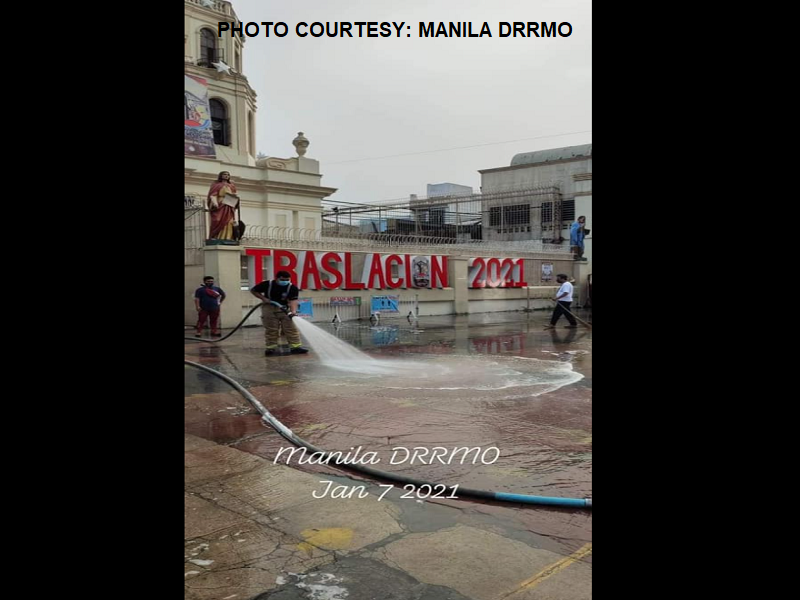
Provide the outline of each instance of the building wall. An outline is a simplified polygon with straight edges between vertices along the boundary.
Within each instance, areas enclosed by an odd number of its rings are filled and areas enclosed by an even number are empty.
[[[585,257],[591,262],[591,252],[593,229],[591,217],[592,191],[592,158],[581,158],[558,161],[551,163],[521,165],[481,170],[482,182],[481,190],[483,194],[512,189],[557,184],[561,194],[562,201],[575,199],[575,217],[585,214],[590,234],[585,241]],[[542,227],[540,210],[531,210],[530,232],[522,231],[504,234],[496,234],[489,226],[489,208],[493,205],[491,201],[486,201],[484,208],[484,240],[497,239],[519,241],[530,239],[552,239],[559,236],[554,233],[551,227]],[[569,234],[572,221],[561,221],[560,237],[564,239],[563,245],[569,245]],[[542,201],[550,201],[546,197],[537,198],[533,197],[528,201],[532,207],[540,207]],[[521,198],[519,204],[525,203],[525,199]],[[521,225],[517,229],[524,229]]]
[[[587,263],[589,266],[589,273],[591,273],[592,255],[592,238],[594,229],[592,215],[592,197],[590,191],[588,195],[578,196],[575,199],[575,214],[576,218],[582,215],[586,217],[586,226],[589,230],[589,234],[585,237],[584,241],[585,251],[584,255],[587,259]]]
[[[244,38],[225,35],[217,37],[218,25],[219,21],[232,20],[238,21],[229,2],[218,2],[218,7],[222,10],[213,11],[192,0],[185,0],[185,70],[187,74],[203,78],[209,83],[209,99],[219,99],[226,105],[230,139],[230,145],[216,145],[217,158],[228,163],[255,165],[255,140],[251,139],[249,121],[253,121],[253,135],[255,130],[256,95],[241,71],[232,71],[232,75],[220,73],[216,68],[196,65],[201,58],[201,30],[205,28],[213,33],[216,47],[223,52],[223,62],[235,69],[236,53],[243,59]]]
[[[428,198],[451,195],[457,196],[470,195],[473,193],[473,187],[450,183],[443,183],[439,184],[427,184],[427,194]]]
[[[444,288],[439,290],[421,289],[373,290],[303,290],[300,295],[301,299],[312,299],[314,306],[314,316],[311,321],[330,321],[337,312],[342,320],[368,319],[371,313],[370,309],[372,296],[394,295],[399,297],[400,309],[398,313],[381,313],[381,322],[406,318],[409,312],[415,310],[415,305],[418,301],[419,317],[451,315],[455,314],[455,288]],[[533,286],[529,289],[525,288],[505,289],[479,289],[469,290],[469,313],[488,313],[508,311],[519,311],[528,307],[532,309],[552,309],[554,303],[546,299],[555,295],[558,285],[551,286]],[[332,296],[361,298],[360,306],[333,307],[327,306]],[[243,303],[239,320],[245,317],[250,310],[259,303],[258,299],[245,290],[242,295]],[[260,325],[260,311],[256,311],[246,320],[245,325]]]
[[[242,162],[234,157],[233,161],[185,156],[185,193],[198,195],[205,200],[210,187],[217,179],[219,172],[228,170],[241,198],[241,218],[249,226],[273,227],[282,226],[293,228],[321,229],[321,200],[334,193],[336,188],[322,187],[318,161],[304,157],[282,158],[272,157]]]
[[[350,307],[343,307],[341,313],[342,319],[369,318],[371,296],[396,295],[400,297],[401,309],[400,317],[404,318],[418,299],[420,316],[449,315],[458,312],[490,312],[553,307],[550,300],[559,286],[555,281],[555,273],[564,273],[571,277],[579,275],[579,265],[571,259],[549,255],[525,259],[525,280],[528,287],[466,289],[468,278],[459,279],[455,271],[455,262],[466,262],[466,257],[450,255],[449,287],[438,289],[427,288],[304,290],[300,298],[310,298],[317,305],[324,305],[314,319],[331,319],[336,310],[328,306],[332,296],[359,297],[362,306],[354,312]],[[223,287],[231,300],[224,306],[223,327],[233,327],[259,301],[249,293],[249,284],[245,281],[238,287],[232,282],[242,282],[242,258],[246,248],[205,249],[206,265],[186,268],[186,304],[187,324],[192,325],[196,319],[191,296],[205,274],[212,274],[219,281],[229,282]],[[372,252],[351,252],[353,273],[362,274],[365,258]],[[549,282],[541,281],[541,262],[553,262],[553,279]],[[465,310],[456,310],[458,298],[465,298],[468,302]],[[259,324],[258,310],[248,320],[247,324]],[[477,256],[492,258],[491,254],[478,252]],[[576,294],[580,295],[580,285],[576,280]],[[388,253],[384,247],[375,252]],[[219,261],[219,253],[226,255]],[[506,254],[495,257],[507,258]],[[292,248],[292,252],[297,253],[298,249]]]
[[[205,266],[202,265],[185,266],[185,300],[184,304],[185,312],[185,325],[194,325],[197,321],[197,313],[194,302],[194,291],[202,285],[202,279],[206,273],[204,272]]]
[[[592,172],[592,158],[552,163],[524,165],[494,169],[482,170],[481,187],[483,194],[515,187],[528,187],[558,183],[564,197],[571,198],[578,190],[574,176]]]

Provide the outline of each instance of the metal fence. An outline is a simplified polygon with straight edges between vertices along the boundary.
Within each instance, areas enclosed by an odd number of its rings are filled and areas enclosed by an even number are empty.
[[[555,222],[574,217],[574,208],[570,211],[554,183],[532,187],[511,188],[488,193],[459,196],[414,197],[402,202],[369,205],[341,203],[333,207],[331,201],[323,201],[322,229],[315,229],[254,225],[248,225],[241,241],[242,246],[342,252],[381,252],[478,256],[492,254],[514,255],[521,258],[564,257],[570,254],[570,249],[560,237],[560,229]],[[203,264],[202,250],[207,231],[207,225],[203,198],[196,194],[185,194],[185,265]]]
[[[328,230],[303,229],[283,227],[247,226],[244,237],[241,242],[243,246],[258,247],[279,247],[288,249],[342,252],[350,251],[357,252],[383,251],[440,254],[460,254],[478,256],[488,253],[513,254],[522,257],[545,254],[564,256],[571,252],[568,246],[546,243],[541,240],[502,241],[498,240],[460,240],[444,237],[435,237],[381,233],[342,233],[338,235]]]
[[[360,204],[329,200],[323,200],[322,235],[338,237],[356,237],[364,235],[440,238],[459,243],[490,240],[503,241],[539,241],[559,244],[563,241],[560,234],[562,227],[574,218],[574,199],[563,199],[558,183],[547,183],[542,185],[512,187],[474,194],[424,197],[411,196],[408,200],[377,204]]]
[[[385,294],[375,293],[369,298],[392,298],[390,305],[377,306],[373,310],[372,301],[346,305],[338,304],[335,300],[323,299],[312,299],[312,316],[306,317],[308,321],[315,323],[332,323],[361,322],[372,326],[389,325],[400,325],[411,330],[416,329],[419,312],[419,304],[417,294]],[[258,299],[247,293],[245,311],[246,312],[259,303]],[[260,312],[256,310],[247,321],[246,325],[260,325]],[[301,294],[301,302],[305,300]]]
[[[196,265],[203,265],[203,248],[206,235],[206,216],[203,204],[203,200],[200,196],[193,194],[185,194],[184,201],[184,228],[185,232],[184,243],[184,262],[185,266]]]

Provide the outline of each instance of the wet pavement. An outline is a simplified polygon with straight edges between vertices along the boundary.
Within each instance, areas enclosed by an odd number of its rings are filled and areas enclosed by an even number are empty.
[[[503,600],[591,598],[591,512],[448,497],[438,489],[411,491],[342,468],[303,462],[299,453],[287,459],[293,446],[265,424],[250,404],[219,378],[187,366],[185,409],[187,455],[186,598],[357,600],[362,598]],[[186,358],[221,371],[241,383],[284,424],[310,443],[379,469],[437,483],[491,491],[578,498],[591,497],[591,329],[543,330],[550,313],[538,312],[421,318],[417,333],[405,320],[384,321],[377,327],[356,323],[318,325],[392,368],[380,375],[365,375],[324,367],[313,354],[263,357],[263,330],[246,328],[220,344],[186,342]],[[451,455],[458,448],[474,452]]]

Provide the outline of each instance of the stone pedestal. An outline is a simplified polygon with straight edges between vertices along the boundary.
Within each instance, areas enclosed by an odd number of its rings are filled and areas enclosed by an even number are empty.
[[[205,269],[203,276],[214,276],[215,284],[224,290],[226,298],[222,305],[220,321],[221,327],[232,328],[242,320],[243,294],[241,287],[241,246],[217,245],[204,247],[204,261]],[[198,286],[203,282],[199,281]]]
[[[448,277],[450,285],[454,288],[454,308],[455,314],[469,314],[470,310],[469,307],[468,270],[467,266],[468,260],[465,258],[450,257]]]

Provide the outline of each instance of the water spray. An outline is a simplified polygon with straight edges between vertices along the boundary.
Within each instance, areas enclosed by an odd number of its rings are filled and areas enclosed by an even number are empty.
[[[592,499],[550,497],[487,491],[458,487],[458,493],[465,496],[488,500],[571,508],[592,510]],[[185,359],[185,364],[207,372],[225,381],[246,398],[262,416],[262,421],[276,430],[286,439],[296,445],[320,453],[325,457],[331,456],[329,452],[320,449],[300,438],[278,420],[247,390],[232,378],[206,366]],[[427,486],[441,485],[360,465],[352,464],[341,465],[335,461],[330,461],[341,467],[357,471],[381,479],[419,486]],[[249,317],[259,308],[268,304],[263,302],[252,307],[242,320],[225,336],[216,340],[208,340],[186,337],[187,341],[218,343],[228,338],[241,328]],[[370,317],[371,323],[374,317],[376,324],[379,320],[379,313],[373,313]],[[288,308],[280,305],[282,310],[289,314]]]

